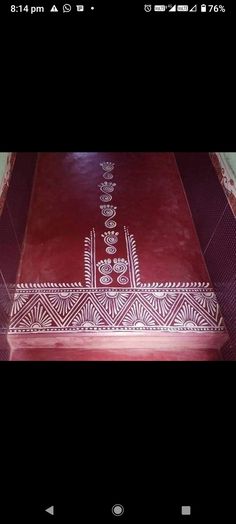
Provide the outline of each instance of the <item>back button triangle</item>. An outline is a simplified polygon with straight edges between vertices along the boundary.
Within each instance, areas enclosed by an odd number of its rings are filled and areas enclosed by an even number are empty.
[[[54,515],[54,506],[51,506],[46,509],[44,510],[51,515]]]

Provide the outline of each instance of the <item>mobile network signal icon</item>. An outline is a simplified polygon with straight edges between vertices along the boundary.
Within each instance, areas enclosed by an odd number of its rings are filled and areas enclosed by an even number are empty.
[[[197,12],[197,5],[195,5],[188,11],[191,12]]]
[[[172,5],[168,5],[168,7],[169,9],[170,7],[169,12],[175,12],[176,10],[176,5],[170,6]]]

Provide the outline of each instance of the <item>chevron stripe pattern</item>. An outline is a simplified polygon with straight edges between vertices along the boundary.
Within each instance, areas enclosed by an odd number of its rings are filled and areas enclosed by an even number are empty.
[[[12,312],[9,333],[14,334],[21,333],[90,332],[145,332],[149,331],[180,332],[220,332],[225,331],[223,321],[215,295],[209,284],[194,283],[186,284],[167,284],[144,285],[134,288],[94,288],[82,287],[80,283],[68,284],[70,283],[56,284],[44,283],[46,284],[18,284],[15,295]]]

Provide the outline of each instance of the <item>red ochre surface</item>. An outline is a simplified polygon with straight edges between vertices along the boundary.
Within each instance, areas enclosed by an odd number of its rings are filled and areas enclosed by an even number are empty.
[[[151,282],[209,282],[209,276],[200,249],[181,181],[173,154],[164,153],[45,153],[39,156],[35,184],[18,282],[29,283],[56,282],[84,282],[84,239],[93,227],[96,231],[98,260],[106,258],[105,245],[101,235],[106,229],[99,207],[102,202],[98,199],[101,194],[98,185],[103,181],[100,163],[105,160],[115,162],[114,177],[112,181],[116,183],[111,204],[117,206],[116,223],[119,236],[117,256],[126,257],[122,226],[127,226],[135,238],[140,267],[141,281],[146,283]]]
[[[173,153],[40,153],[37,165],[33,192],[18,279],[18,283],[28,284],[59,283],[85,283],[84,272],[84,240],[94,227],[96,234],[96,261],[111,258],[105,251],[107,246],[101,236],[107,229],[104,225],[105,219],[100,210],[102,192],[98,187],[104,180],[100,162],[115,162],[112,182],[116,184],[110,204],[117,206],[115,220],[117,224],[114,230],[119,232],[116,257],[127,258],[124,230],[124,225],[135,238],[140,271],[141,283],[173,283],[210,282],[175,159]],[[111,332],[108,337],[90,334],[83,336],[79,333],[67,334],[62,330],[58,333],[51,333],[46,329],[45,333],[10,333],[11,360],[220,360],[219,350],[228,336],[224,331],[170,333],[166,332],[128,335]],[[31,321],[32,317],[27,307],[23,327]],[[47,309],[41,316],[44,321],[49,313]],[[99,282],[100,275],[97,269],[97,285],[102,287]],[[129,282],[122,287],[130,287]],[[39,315],[41,310],[35,306]]]

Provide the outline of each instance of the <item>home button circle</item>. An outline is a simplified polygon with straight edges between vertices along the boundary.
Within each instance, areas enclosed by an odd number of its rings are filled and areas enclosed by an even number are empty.
[[[124,512],[124,507],[120,504],[114,504],[112,508],[112,512],[114,516],[121,516]]]

